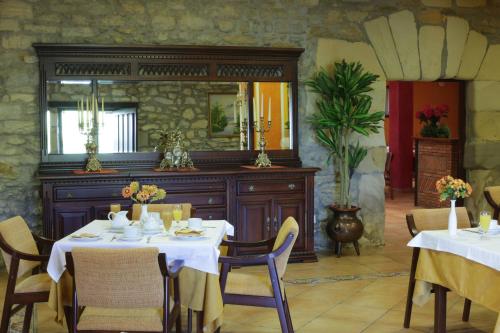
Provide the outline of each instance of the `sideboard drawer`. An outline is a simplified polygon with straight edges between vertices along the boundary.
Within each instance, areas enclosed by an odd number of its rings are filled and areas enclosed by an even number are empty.
[[[54,188],[54,201],[90,200],[103,199],[122,199],[121,191],[122,187],[110,186],[105,186],[83,187],[77,186],[79,187],[58,187]]]
[[[255,181],[240,181],[238,184],[238,194],[246,194],[269,193],[275,193],[279,192],[292,193],[300,193],[304,191],[304,179],[291,179],[289,180],[275,180],[261,181],[263,180]]]
[[[200,208],[195,210],[195,215],[193,216],[201,218],[205,220],[227,220],[227,217],[226,210],[222,208],[215,209],[205,208]]]
[[[168,192],[166,199],[167,203],[173,203],[188,202],[195,206],[226,206],[226,193],[218,193],[193,193],[173,194],[169,195]]]

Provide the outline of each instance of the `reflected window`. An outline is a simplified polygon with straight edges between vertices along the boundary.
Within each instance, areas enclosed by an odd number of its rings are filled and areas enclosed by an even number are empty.
[[[122,153],[137,152],[136,128],[137,110],[136,106],[130,105],[116,106],[108,105],[105,109],[103,120],[98,124],[98,153]],[[51,154],[78,154],[85,153],[85,144],[87,141],[87,136],[80,131],[78,124],[78,113],[76,108],[71,106],[57,105],[50,103],[47,113],[47,137],[49,152]]]

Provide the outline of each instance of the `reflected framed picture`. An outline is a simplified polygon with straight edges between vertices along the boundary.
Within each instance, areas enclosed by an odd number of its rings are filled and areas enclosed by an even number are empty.
[[[237,137],[240,135],[239,130],[239,119],[236,106],[237,93],[215,93],[208,93],[208,104],[209,132],[209,137]]]

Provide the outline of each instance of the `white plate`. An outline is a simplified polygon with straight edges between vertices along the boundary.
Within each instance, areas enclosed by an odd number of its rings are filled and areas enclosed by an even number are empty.
[[[100,236],[96,237],[70,237],[70,240],[81,242],[91,242],[100,240],[103,238]]]
[[[148,235],[153,235],[161,233],[163,233],[163,228],[151,229],[144,229],[143,227],[142,232],[143,234]]]
[[[143,238],[142,234],[141,236],[129,237],[122,236],[117,239],[117,240],[122,241],[134,242],[139,241],[143,239]]]
[[[115,228],[111,227],[109,230],[109,232],[114,233],[123,233],[124,229],[123,227],[119,228]]]
[[[170,237],[175,240],[185,241],[189,241],[206,240],[210,238],[202,235],[198,236],[178,236],[174,235]]]

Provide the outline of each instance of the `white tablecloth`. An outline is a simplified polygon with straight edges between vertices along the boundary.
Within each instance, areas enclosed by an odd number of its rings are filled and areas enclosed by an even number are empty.
[[[234,234],[234,227],[226,221],[222,220],[217,220],[203,221],[203,227],[205,227],[204,236],[207,236],[202,240],[177,240],[172,237],[163,235],[157,235],[151,236],[148,244],[148,236],[144,236],[140,241],[136,242],[121,241],[116,238],[121,235],[110,232],[111,222],[107,220],[96,220],[75,232],[75,234],[86,232],[102,235],[102,239],[97,241],[87,242],[78,241],[71,239],[71,234],[56,242],[53,246],[47,268],[47,272],[54,281],[58,282],[65,269],[65,252],[70,252],[73,247],[119,248],[150,247],[157,247],[161,253],[166,253],[168,262],[179,259],[184,260],[184,265],[200,271],[218,275],[219,274],[218,265],[219,252],[218,248],[225,234],[232,237]]]
[[[478,233],[462,230],[458,230],[456,237],[450,237],[447,230],[434,230],[430,231],[422,231],[409,242],[407,246],[414,247],[418,247],[433,250],[448,252],[468,259],[500,271],[500,234],[488,235],[488,239],[482,241]],[[475,231],[478,229],[466,229]]]

